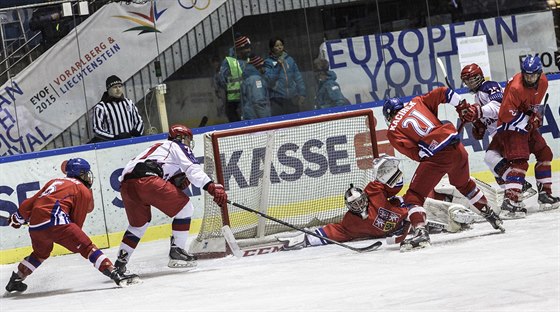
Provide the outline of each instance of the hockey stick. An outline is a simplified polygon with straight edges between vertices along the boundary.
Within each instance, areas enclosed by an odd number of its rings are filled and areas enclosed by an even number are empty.
[[[444,65],[442,60],[438,57],[437,56],[436,60],[440,69],[442,72],[444,76],[445,82],[448,88],[454,91],[448,78],[447,72]],[[460,133],[464,127],[465,126],[465,122],[462,122],[462,120],[457,128],[457,132]]]
[[[226,225],[222,227],[221,231],[223,236],[224,236],[225,240],[234,256],[240,259],[243,255],[241,250],[235,239],[235,238],[231,229],[228,225]]]
[[[367,246],[359,248],[350,246],[346,244],[333,240],[327,237],[321,236],[314,233],[305,229],[299,228],[291,224],[281,220],[277,219],[259,211],[250,208],[238,203],[228,200],[227,202],[232,205],[247,211],[252,212],[272,221],[276,222],[296,230],[304,233],[318,238],[351,250],[358,252],[367,252],[375,250],[381,247],[382,243],[379,241]]]
[[[205,127],[208,121],[208,117],[207,116],[203,116],[198,126],[199,128],[201,127]]]

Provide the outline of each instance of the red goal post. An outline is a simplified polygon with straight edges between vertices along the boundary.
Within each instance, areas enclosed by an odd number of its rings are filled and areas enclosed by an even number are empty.
[[[204,137],[205,171],[213,180],[224,185],[229,199],[301,228],[317,226],[340,221],[346,211],[342,196],[351,183],[362,188],[371,180],[372,159],[378,156],[375,128],[376,120],[371,109],[352,111],[330,114],[207,133]],[[230,205],[219,208],[205,191],[205,208],[200,231],[188,250],[200,258],[222,257],[229,253],[221,233],[221,227],[228,224],[241,247],[260,245],[272,242],[281,234],[293,229]]]

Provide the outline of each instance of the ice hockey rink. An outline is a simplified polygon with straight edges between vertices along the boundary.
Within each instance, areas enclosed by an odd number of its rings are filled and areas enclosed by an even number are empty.
[[[432,247],[402,254],[396,245],[383,245],[379,250],[362,254],[334,245],[322,246],[241,258],[232,257],[210,260],[200,260],[197,268],[193,270],[167,268],[168,240],[140,243],[129,265],[131,271],[140,275],[144,283],[121,289],[91,266],[90,262],[75,254],[50,258],[25,281],[30,286],[26,292],[16,295],[2,292],[0,311],[242,311],[540,311],[560,311],[560,209],[531,213],[524,219],[505,221],[506,233],[501,234],[486,223],[476,223],[471,230],[455,234],[432,234]],[[0,265],[0,280],[3,288],[17,264]],[[529,212],[536,210],[536,196],[528,200]],[[116,248],[104,250],[111,259],[115,259]],[[558,193],[559,177],[555,173],[553,189]],[[373,241],[350,242],[354,246],[367,245]]]

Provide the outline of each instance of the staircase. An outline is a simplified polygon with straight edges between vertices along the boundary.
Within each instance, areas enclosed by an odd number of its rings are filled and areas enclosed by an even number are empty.
[[[308,8],[359,1],[360,0],[230,0],[225,2],[212,12],[208,13],[204,19],[168,48],[161,52],[158,57],[144,67],[139,69],[132,77],[125,82],[127,97],[137,103],[145,97],[145,91],[161,83],[189,61],[196,55],[234,25],[242,18],[248,16]],[[85,114],[77,120],[66,130],[49,143],[44,149],[50,149],[80,145],[86,143],[90,136],[89,117]],[[161,64],[161,77],[156,76],[156,60]]]
[[[0,80],[1,84],[8,80],[11,76],[20,71],[28,65],[35,59],[37,55],[34,51],[38,48],[38,42],[37,38],[39,34],[28,31],[25,26],[26,18],[31,14],[30,10],[18,9],[16,10],[0,12],[0,38],[2,38],[0,56]]]

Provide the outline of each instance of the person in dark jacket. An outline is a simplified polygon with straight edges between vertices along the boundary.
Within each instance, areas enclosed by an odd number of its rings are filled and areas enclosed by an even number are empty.
[[[265,76],[269,84],[270,93],[271,111],[273,116],[299,112],[301,106],[304,102],[306,94],[305,85],[301,74],[295,60],[284,51],[284,40],[278,37],[269,40],[270,55],[265,60],[264,66],[265,68]]]
[[[270,117],[271,115],[271,111],[268,90],[268,85],[266,80],[263,76],[264,70],[264,59],[259,56],[252,56],[243,73],[243,82],[241,86],[242,106],[242,110],[243,120],[248,120],[252,119]]]
[[[337,77],[335,72],[329,70],[328,60],[320,59],[316,59],[314,62],[314,66],[315,76],[319,85],[316,97],[316,108],[326,108],[338,106],[348,105],[351,103],[344,96],[339,85],[336,81]]]

